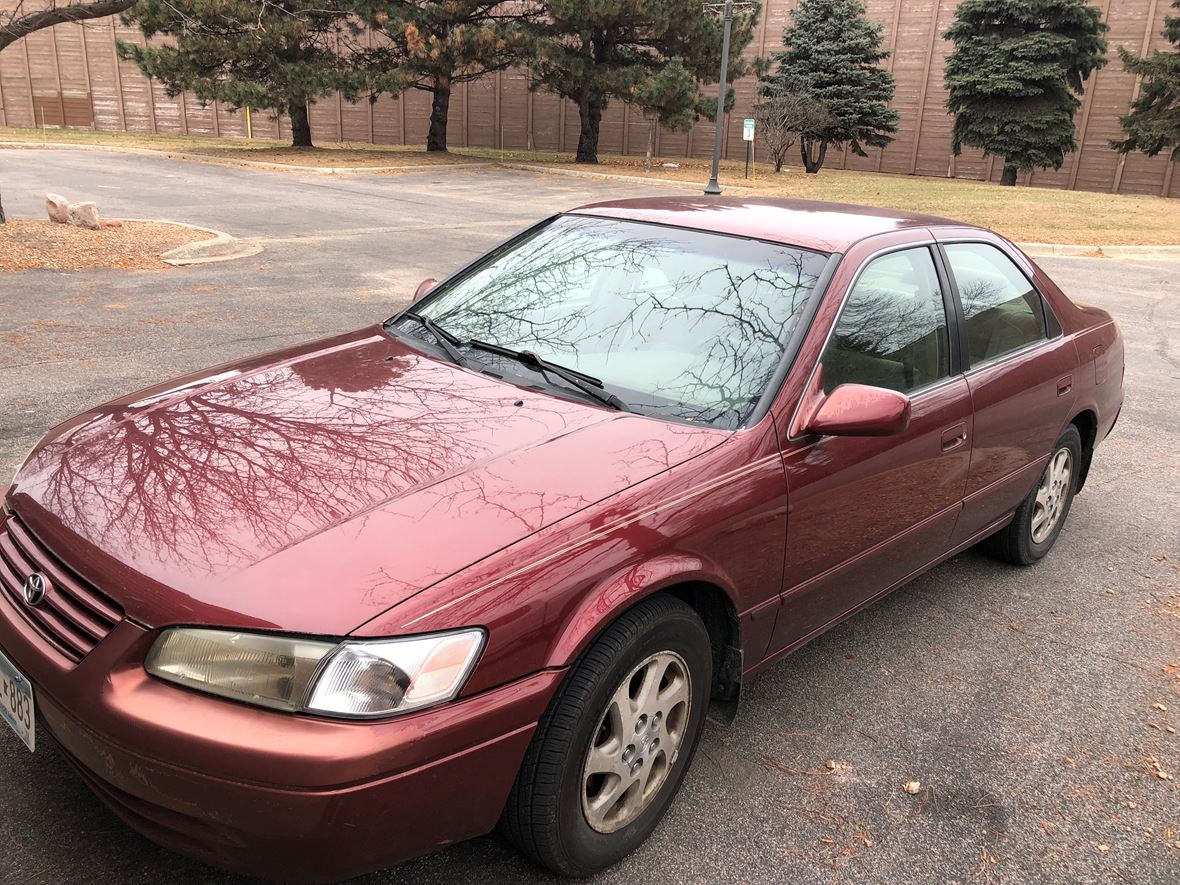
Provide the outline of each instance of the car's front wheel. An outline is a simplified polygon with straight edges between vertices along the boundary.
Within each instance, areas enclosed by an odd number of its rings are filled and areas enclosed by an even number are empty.
[[[703,726],[712,674],[709,634],[693,609],[673,596],[657,595],[621,616],[583,653],[540,723],[513,788],[502,821],[502,831],[526,856],[558,873],[577,877],[590,875],[621,860],[648,837],[668,808],[694,755]]]
[[[1057,442],[1038,482],[1018,509],[1010,524],[985,542],[985,549],[997,558],[1019,565],[1029,565],[1044,557],[1057,539],[1068,514],[1076,491],[1081,461],[1081,438],[1076,426],[1070,425]]]

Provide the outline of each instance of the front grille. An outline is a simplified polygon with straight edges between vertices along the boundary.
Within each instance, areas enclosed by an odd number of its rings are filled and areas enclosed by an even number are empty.
[[[0,523],[0,589],[30,624],[59,652],[74,662],[81,661],[124,617],[118,605],[66,567],[25,528],[16,515],[10,512],[6,521]],[[39,606],[31,606],[25,601],[23,589],[26,577],[38,571],[50,580],[52,586]]]

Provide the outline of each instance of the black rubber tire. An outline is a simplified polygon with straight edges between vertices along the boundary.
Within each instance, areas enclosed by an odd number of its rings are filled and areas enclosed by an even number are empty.
[[[1044,470],[1048,470],[1053,458],[1061,448],[1070,449],[1073,467],[1070,486],[1060,518],[1050,535],[1041,543],[1034,543],[1032,539],[1032,517],[1037,490],[1044,474],[1038,475],[1036,482],[1009,525],[984,541],[982,546],[985,551],[997,559],[1016,565],[1031,565],[1043,558],[1053,546],[1068,517],[1073,498],[1077,490],[1081,467],[1081,437],[1076,427],[1071,424],[1055,444]]]
[[[564,681],[539,724],[514,785],[500,823],[500,831],[523,855],[556,873],[570,877],[587,877],[620,861],[648,838],[674,799],[699,743],[707,711],[712,671],[711,647],[708,633],[694,609],[675,597],[659,593],[619,617],[582,655]],[[614,833],[604,834],[592,829],[584,817],[581,798],[581,774],[586,752],[607,703],[621,681],[645,658],[660,651],[676,651],[690,668],[692,702],[686,734],[672,771],[650,806],[631,823]]]

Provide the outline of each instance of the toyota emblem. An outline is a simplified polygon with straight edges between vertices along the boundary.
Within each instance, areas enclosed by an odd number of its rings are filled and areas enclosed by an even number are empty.
[[[44,599],[47,591],[48,583],[44,575],[40,573],[33,573],[27,577],[23,585],[23,595],[26,602],[29,606],[38,606]]]

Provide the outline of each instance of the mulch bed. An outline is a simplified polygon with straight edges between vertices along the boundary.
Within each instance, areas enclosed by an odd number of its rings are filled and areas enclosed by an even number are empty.
[[[73,270],[95,268],[136,269],[171,269],[159,258],[160,253],[184,244],[211,238],[213,234],[181,226],[152,222],[126,221],[115,227],[108,227],[95,231],[73,226],[53,223],[47,220],[12,219],[0,226],[0,272],[35,269]]]

